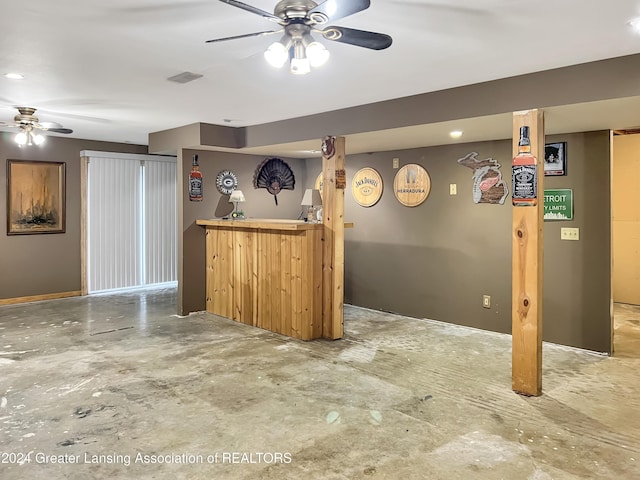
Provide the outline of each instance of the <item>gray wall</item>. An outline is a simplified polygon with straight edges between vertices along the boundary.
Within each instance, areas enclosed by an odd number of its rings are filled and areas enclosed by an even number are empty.
[[[4,229],[0,235],[0,299],[76,291],[81,290],[80,215],[80,150],[92,150],[128,153],[147,153],[146,146],[120,144],[49,136],[43,145],[19,148],[13,140],[15,133],[0,132],[0,159],[3,163],[0,167],[0,228]],[[62,234],[50,234],[6,236],[7,167],[7,159],[66,162],[66,232]]]
[[[179,190],[181,206],[180,221],[182,237],[179,241],[179,249],[182,253],[179,263],[179,277],[178,310],[182,314],[206,309],[205,268],[205,229],[195,224],[196,219],[216,219],[216,211],[219,207],[219,201],[228,206],[228,197],[218,192],[215,183],[217,174],[223,170],[231,170],[238,178],[238,188],[243,191],[246,201],[241,207],[247,218],[272,218],[297,219],[301,212],[301,202],[307,180],[304,160],[283,158],[293,171],[296,181],[295,190],[285,190],[278,194],[278,205],[276,206],[273,196],[264,189],[254,189],[253,182],[255,170],[266,157],[219,152],[190,150],[184,149],[181,156],[182,160]],[[189,202],[186,183],[191,167],[192,155],[198,152],[200,169],[203,175],[204,197],[202,202]]]
[[[348,156],[346,160],[348,184],[345,200],[345,219],[355,222],[355,228],[346,230],[345,301],[351,304],[422,318],[427,318],[505,333],[511,333],[511,204],[508,196],[504,205],[474,204],[472,200],[472,170],[457,164],[457,159],[472,151],[479,152],[479,158],[493,157],[501,163],[503,177],[510,187],[511,140],[505,140]],[[568,176],[545,178],[546,188],[573,188],[575,203],[574,222],[545,222],[543,324],[544,340],[599,351],[610,352],[610,229],[609,132],[547,136],[546,142],[568,141]],[[405,207],[396,200],[393,191],[394,170],[391,163],[394,157],[400,158],[400,164],[417,163],[425,167],[431,175],[432,187],[430,196],[422,205],[412,208]],[[384,180],[384,192],[380,202],[373,207],[365,208],[356,204],[350,192],[350,183],[354,173],[365,166],[377,168]],[[561,226],[580,227],[580,242],[560,241]],[[321,169],[319,160],[307,160],[309,187]],[[492,295],[492,309],[486,309],[481,306],[482,294]],[[449,196],[449,183],[457,183],[458,195]]]

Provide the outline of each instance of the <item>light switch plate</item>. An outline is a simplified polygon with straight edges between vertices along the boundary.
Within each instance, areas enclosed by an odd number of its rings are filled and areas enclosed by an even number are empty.
[[[450,185],[450,195],[457,195],[457,184],[453,183],[451,184]]]
[[[561,230],[561,239],[564,240],[571,240],[578,241],[579,239],[579,228],[574,228],[562,227]]]
[[[490,295],[483,295],[482,306],[485,308],[491,308],[491,299]]]
[[[394,169],[398,169],[399,167],[399,158],[393,158],[392,164]]]

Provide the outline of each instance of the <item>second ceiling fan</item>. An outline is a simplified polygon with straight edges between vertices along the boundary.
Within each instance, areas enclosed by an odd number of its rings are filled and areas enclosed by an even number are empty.
[[[328,22],[345,17],[366,9],[370,6],[370,0],[329,0],[319,3],[309,0],[282,0],[275,6],[273,14],[236,0],[219,0],[222,2],[258,15],[281,26],[279,30],[269,30],[209,40],[206,43],[211,43],[272,34],[283,33],[281,40],[270,45],[265,52],[265,57],[270,64],[276,67],[281,67],[289,60],[292,74],[309,74],[310,68],[323,65],[329,59],[329,51],[312,37],[312,33],[320,34],[324,39],[376,50],[387,49],[392,43],[392,38],[385,34],[337,26],[325,26]]]

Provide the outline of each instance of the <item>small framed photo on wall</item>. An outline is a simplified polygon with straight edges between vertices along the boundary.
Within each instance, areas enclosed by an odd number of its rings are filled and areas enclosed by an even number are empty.
[[[545,144],[544,171],[545,176],[551,176],[566,175],[567,167],[567,154],[566,156],[567,146],[566,142],[560,142],[556,143]]]

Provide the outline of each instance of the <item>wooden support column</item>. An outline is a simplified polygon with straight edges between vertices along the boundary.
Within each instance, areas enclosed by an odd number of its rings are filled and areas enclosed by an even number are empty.
[[[538,396],[542,394],[542,309],[543,287],[543,223],[544,201],[544,125],[543,112],[538,109],[514,113],[513,122],[513,144],[514,158],[517,154],[521,126],[529,126],[531,153],[536,159],[537,185],[537,197],[535,206],[513,206],[512,227],[512,389],[521,395]]]
[[[343,337],[344,268],[344,193],[346,185],[345,162],[345,137],[326,137],[323,141],[323,219],[324,231],[323,254],[323,313],[322,317],[324,338],[338,339]]]

